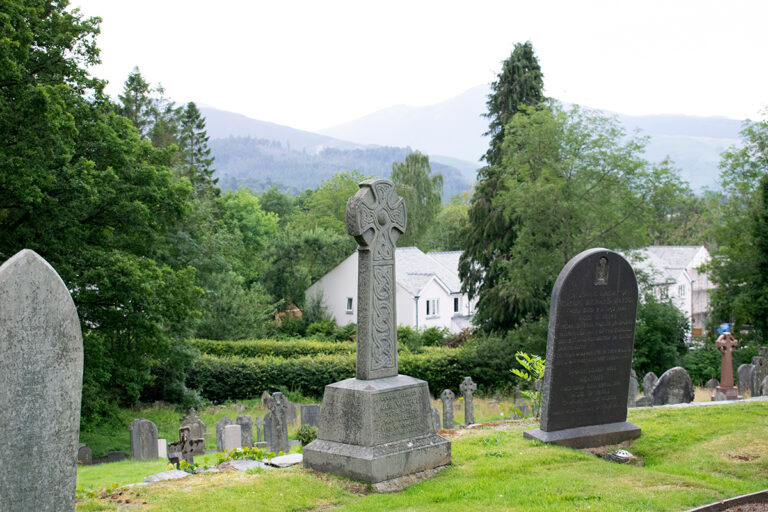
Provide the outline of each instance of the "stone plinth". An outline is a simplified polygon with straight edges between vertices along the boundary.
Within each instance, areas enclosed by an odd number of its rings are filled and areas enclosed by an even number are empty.
[[[371,380],[349,379],[326,386],[321,414],[318,438],[304,448],[304,466],[322,472],[329,472],[369,483],[375,483],[449,464],[451,452],[449,441],[436,434],[427,382],[409,376],[400,375],[393,377]]]

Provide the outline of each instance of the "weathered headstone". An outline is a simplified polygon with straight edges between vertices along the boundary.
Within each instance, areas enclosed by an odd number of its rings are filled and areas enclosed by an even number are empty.
[[[297,408],[296,404],[286,399],[286,407],[285,409],[286,421],[289,426],[297,424],[298,416]]]
[[[766,376],[761,383],[760,390],[760,396],[767,396],[768,394],[768,376]]]
[[[712,399],[714,401],[724,401],[728,400],[728,399],[725,394],[718,390],[713,394]]]
[[[317,439],[304,448],[304,466],[318,471],[333,473],[373,484],[450,464],[450,442],[437,434],[432,416],[429,389],[425,381],[398,374],[396,326],[395,242],[406,226],[405,201],[396,195],[391,180],[373,179],[362,182],[356,195],[348,201],[346,213],[347,230],[358,241],[358,311],[356,377],[328,385],[325,389]]]
[[[233,421],[228,417],[224,417],[217,421],[216,426],[216,431],[217,451],[221,452],[224,450],[223,439],[224,428],[229,425],[233,425]]]
[[[77,455],[78,464],[83,465],[88,465],[92,464],[92,452],[90,448],[84,444],[80,444]]]
[[[262,408],[266,408],[267,406],[268,401],[271,397],[271,396],[268,391],[263,391],[261,395],[261,404]]]
[[[439,411],[436,407],[432,407],[433,420],[434,420],[436,430],[440,430],[441,428],[440,412]]]
[[[637,405],[635,405],[638,393],[638,383],[637,379],[634,375],[630,375],[628,391],[627,402],[627,407],[633,408]]]
[[[768,374],[768,347],[759,347],[757,356],[753,357],[752,362],[753,367],[752,376],[752,396],[760,396],[761,393],[760,388],[763,380]]]
[[[720,382],[716,379],[712,378],[706,382],[705,387],[707,389],[710,391],[714,391],[720,384]]]
[[[252,417],[249,415],[242,415],[237,417],[236,423],[241,427],[241,446],[249,448],[253,446]]]
[[[454,414],[453,403],[455,398],[455,394],[449,389],[442,390],[440,397],[442,402],[443,412],[443,424],[444,428],[448,429],[452,429],[455,423],[454,418]]]
[[[651,392],[653,406],[659,405],[685,403],[689,403],[693,401],[694,397],[694,388],[691,377],[685,369],[681,367],[675,367],[662,374]]]
[[[320,409],[321,409],[320,405],[314,404],[310,404],[306,405],[300,405],[301,425],[303,426],[305,425],[318,427],[319,423]]]
[[[222,446],[223,450],[230,450],[242,447],[242,432],[240,424],[232,424],[224,426],[222,434]]]
[[[545,372],[542,389],[542,404],[540,428],[525,432],[524,437],[576,448],[583,448],[613,444],[640,437],[641,429],[627,421],[627,397],[632,359],[637,301],[637,285],[634,273],[628,262],[618,253],[605,249],[590,249],[579,254],[569,261],[560,273],[553,289],[550,310]]]
[[[726,396],[728,400],[733,400],[738,399],[738,390],[734,385],[733,372],[733,363],[732,354],[733,350],[739,343],[730,332],[725,332],[718,337],[715,344],[717,348],[721,351],[721,377],[719,385],[716,388],[717,391],[721,392]]]
[[[131,460],[153,460],[158,458],[157,444],[158,438],[158,430],[156,425],[149,420],[139,418],[132,421],[130,425],[130,434]]]
[[[163,459],[167,458],[167,440],[162,438],[160,438],[157,443],[158,451],[158,458]]]
[[[0,266],[0,469],[0,508],[4,511],[74,511],[83,369],[83,345],[78,315],[67,287],[53,268],[33,250],[22,250]]]
[[[652,372],[648,372],[643,379],[643,392],[644,396],[650,396],[651,391],[655,385],[659,378]]]
[[[254,423],[256,430],[256,442],[262,442],[266,440],[263,438],[264,426],[264,420],[260,417],[256,417]]]
[[[288,453],[290,447],[288,437],[286,412],[288,407],[287,400],[281,392],[273,393],[267,403],[270,412],[265,419],[265,434],[268,445],[268,450],[277,454],[280,452]]]
[[[191,465],[194,461],[194,456],[200,453],[204,453],[205,442],[203,438],[191,438],[191,426],[184,426],[179,428],[179,441],[172,442],[168,444],[168,457],[170,462],[178,465],[181,460],[185,460]]]
[[[739,395],[743,395],[749,390],[751,394],[751,384],[752,378],[753,364],[741,364],[737,370],[737,379],[738,391]]]
[[[645,407],[650,406],[652,405],[652,401],[650,396],[646,395],[644,395],[636,400],[635,405],[637,407]]]
[[[190,426],[190,433],[192,438],[204,438],[207,428],[204,422],[198,417],[195,409],[191,407],[187,416],[182,417],[180,421],[180,426]]]
[[[466,376],[460,385],[460,390],[464,399],[465,417],[465,424],[470,425],[475,423],[474,412],[473,396],[478,386],[472,381],[471,377]]]

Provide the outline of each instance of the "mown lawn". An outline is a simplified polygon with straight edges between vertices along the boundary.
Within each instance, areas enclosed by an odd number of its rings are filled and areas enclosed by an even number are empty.
[[[630,411],[629,420],[643,428],[643,436],[627,447],[639,460],[639,465],[627,466],[607,462],[590,453],[542,444],[522,439],[522,431],[535,427],[534,421],[514,422],[480,429],[455,431],[452,437],[453,465],[429,481],[422,482],[394,495],[370,494],[367,487],[335,476],[323,475],[299,468],[238,473],[205,474],[126,490],[105,499],[79,502],[77,510],[113,510],[130,506],[132,510],[164,511],[255,510],[284,511],[317,510],[363,511],[483,511],[488,510],[531,511],[680,511],[721,499],[768,488],[768,401],[692,408],[653,408]],[[96,482],[98,469],[80,468],[79,481]],[[139,467],[123,463],[133,479]],[[115,482],[128,483],[114,473]]]

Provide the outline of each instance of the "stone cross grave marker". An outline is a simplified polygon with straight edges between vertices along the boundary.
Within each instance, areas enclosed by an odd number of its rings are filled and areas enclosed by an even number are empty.
[[[177,468],[181,460],[185,460],[191,465],[194,461],[194,456],[199,453],[204,453],[205,449],[205,440],[202,438],[191,438],[191,427],[187,426],[183,426],[179,428],[179,441],[168,443],[168,458],[171,463],[176,464]]]
[[[282,393],[276,391],[267,401],[267,406],[270,410],[269,417],[269,422],[265,421],[265,434],[268,444],[268,450],[275,453],[283,452],[287,454],[290,448],[288,437],[286,412],[288,407],[287,400]]]
[[[641,429],[627,421],[627,395],[630,377],[638,294],[635,275],[629,263],[618,253],[601,248],[584,251],[572,258],[561,271],[553,289],[550,310],[545,372],[542,388],[541,428],[525,432],[524,437],[576,448],[584,448],[618,443],[639,437]]]
[[[236,423],[241,426],[241,446],[249,448],[253,446],[252,417],[249,415],[241,415],[237,417]]]
[[[217,451],[222,452],[224,449],[223,436],[225,427],[234,423],[229,417],[224,417],[216,422],[216,429]]]
[[[728,400],[733,400],[738,399],[738,389],[734,386],[733,371],[733,365],[732,354],[733,350],[739,343],[730,332],[725,332],[718,337],[715,344],[717,348],[721,351],[721,377],[720,382],[716,389],[724,394]]]
[[[460,390],[464,399],[465,417],[465,424],[470,425],[475,423],[474,416],[474,412],[473,395],[477,388],[477,385],[472,381],[471,377],[466,376],[460,385]]]
[[[157,426],[151,421],[143,418],[139,418],[132,421],[130,425],[130,434],[131,456],[131,460],[153,460],[158,458],[158,431]]]
[[[432,413],[428,386],[425,381],[398,374],[396,319],[395,245],[399,235],[405,232],[407,221],[405,201],[395,193],[393,181],[383,179],[372,179],[361,182],[359,191],[347,202],[346,219],[348,233],[358,242],[358,325],[356,367],[356,377],[327,385],[324,394],[317,439],[303,448],[304,466],[318,471],[333,473],[373,484],[450,464],[450,442],[437,434]]]
[[[453,403],[455,398],[455,394],[449,389],[442,390],[440,397],[442,402],[443,412],[443,428],[452,429],[455,423],[454,418]]]
[[[192,439],[205,438],[207,428],[204,422],[198,417],[195,408],[190,408],[187,416],[181,418],[181,426],[190,426],[190,438]],[[204,444],[202,447],[202,451],[194,453],[193,455],[204,455]],[[200,447],[196,445],[195,449],[200,449]]]
[[[83,345],[80,324],[75,306],[66,285],[52,267],[36,252],[24,249],[0,265],[0,468],[0,508],[4,511],[74,511],[83,370]]]
[[[749,390],[751,391],[752,372],[754,368],[752,364],[747,363],[739,366],[737,370],[737,378],[738,394],[743,395]]]
[[[767,375],[768,377],[768,347],[759,347],[758,351],[758,355],[753,357],[752,362],[753,367],[752,376],[752,396],[760,396],[761,392],[760,388],[762,382]]]

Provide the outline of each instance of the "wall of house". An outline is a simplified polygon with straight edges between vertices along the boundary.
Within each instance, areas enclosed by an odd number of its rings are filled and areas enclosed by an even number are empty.
[[[416,303],[411,293],[398,284],[396,287],[397,290],[396,295],[396,320],[398,325],[403,325],[415,327],[415,323]]]
[[[342,326],[351,323],[357,323],[357,287],[358,263],[357,252],[355,252],[327,274],[307,289],[304,296],[307,303],[317,294],[321,292],[323,304],[331,316],[336,319],[338,325]],[[347,298],[352,298],[352,310],[347,310]]]
[[[418,323],[419,329],[423,329],[431,327],[451,328],[451,317],[454,315],[453,310],[453,300],[451,295],[436,279],[432,279],[423,289],[419,300]],[[437,314],[433,314],[427,315],[427,301],[438,300]]]

